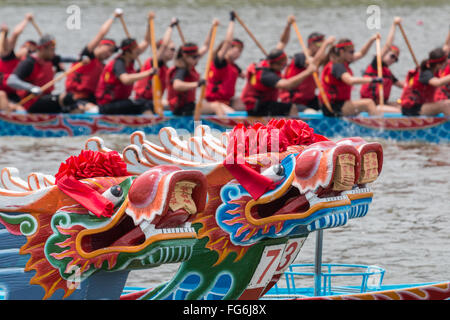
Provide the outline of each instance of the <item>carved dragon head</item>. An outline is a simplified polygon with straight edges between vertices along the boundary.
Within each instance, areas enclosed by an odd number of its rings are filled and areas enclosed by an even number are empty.
[[[108,216],[98,216],[89,211],[83,204],[84,199],[74,198],[62,191],[52,176],[30,174],[28,184],[17,177],[17,171],[8,167],[2,170],[2,180],[4,189],[0,189],[0,223],[4,225],[10,233],[28,238],[26,242],[20,249],[20,255],[31,254],[24,270],[36,272],[30,283],[42,286],[46,292],[43,298],[50,298],[58,288],[64,290],[66,297],[72,294],[77,287],[74,283],[84,281],[97,271],[118,271],[126,269],[155,267],[164,263],[179,262],[189,258],[196,235],[194,229],[190,226],[190,222],[197,212],[203,210],[206,200],[206,178],[200,171],[184,170],[172,165],[151,168],[139,176],[131,175],[112,177],[94,177],[80,180],[84,187],[88,187],[113,204],[113,211]]]
[[[46,291],[44,298],[50,297],[56,290],[62,289],[67,297],[76,289],[66,284],[73,281],[74,272],[82,282],[98,270],[117,271],[126,269],[154,267],[164,263],[185,261],[192,258],[192,248],[197,241],[207,237],[206,247],[218,254],[217,265],[234,252],[236,261],[241,259],[252,245],[267,238],[281,238],[345,224],[349,218],[365,215],[372,195],[366,184],[375,180],[381,171],[382,149],[378,143],[368,143],[359,138],[345,139],[336,143],[313,133],[312,129],[300,121],[270,122],[267,126],[257,125],[251,128],[238,127],[233,132],[221,134],[222,139],[212,135],[208,126],[198,126],[193,137],[181,139],[173,128],[163,128],[159,135],[160,145],[147,141],[142,131],[131,134],[131,142],[114,161],[104,162],[103,169],[123,160],[127,171],[126,175],[101,175],[106,171],[93,168],[94,175],[77,180],[113,205],[109,215],[92,214],[84,203],[92,200],[68,195],[55,182],[55,177],[31,173],[27,183],[14,176],[18,173],[7,167],[2,172],[3,187],[0,191],[0,222],[13,234],[26,236],[27,242],[20,248],[20,254],[31,254],[24,271],[37,271],[30,283],[41,285]],[[114,153],[98,138],[90,138],[85,146],[93,162],[101,155]],[[231,155],[232,161],[237,161],[237,170],[226,160]],[[90,167],[77,165],[77,169]]]

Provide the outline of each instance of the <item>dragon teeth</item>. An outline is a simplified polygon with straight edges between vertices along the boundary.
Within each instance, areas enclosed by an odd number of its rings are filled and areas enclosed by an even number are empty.
[[[146,239],[154,235],[161,234],[183,233],[188,233],[195,232],[195,231],[190,225],[190,223],[183,226],[185,227],[156,229],[154,225],[144,220],[143,222],[139,224],[139,226],[144,234],[145,234]]]

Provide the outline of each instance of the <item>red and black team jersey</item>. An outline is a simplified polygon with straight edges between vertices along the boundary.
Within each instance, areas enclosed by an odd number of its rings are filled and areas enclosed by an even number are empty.
[[[436,87],[429,85],[429,80],[436,76],[429,70],[420,71],[419,69],[415,69],[408,72],[406,79],[406,83],[401,96],[401,105],[403,109],[409,109],[429,102],[433,102],[436,89]]]
[[[351,99],[351,94],[352,86],[347,84],[343,82],[341,78],[344,73],[347,72],[351,75],[353,75],[352,71],[347,63],[334,63],[330,60],[325,66],[322,72],[321,79],[322,85],[330,103],[346,101]],[[321,102],[323,103],[321,96],[319,96]]]
[[[152,82],[153,76],[152,74],[151,76],[147,77],[136,82],[134,86],[135,98],[138,99],[153,100]],[[167,86],[168,66],[160,60],[158,63],[158,72],[161,83],[161,90],[162,90],[161,94],[163,94]],[[153,66],[153,60],[151,56],[150,58],[145,61],[142,71],[150,70]]]
[[[312,100],[316,97],[315,90],[316,92],[316,85],[312,74],[306,78],[295,88],[291,90],[280,90],[280,98],[282,102],[299,104],[306,105]],[[306,70],[306,58],[304,53],[297,53],[293,57],[284,74],[284,78],[288,79]]]
[[[450,99],[450,83],[447,84],[436,89],[435,95],[434,97],[434,101],[438,101]],[[442,70],[441,71],[440,70],[439,77],[443,77],[449,75],[450,75],[450,59],[448,59],[446,67]]]
[[[19,63],[13,73],[20,79],[36,86],[41,87],[51,81],[54,77],[54,72],[53,65],[52,61],[45,61],[40,59],[34,55],[29,55],[23,60]],[[36,102],[38,98],[33,98],[23,105],[27,110]],[[17,90],[17,93],[21,100],[22,99],[30,94],[25,90]],[[54,90],[54,86],[51,86],[42,93],[45,94],[50,94]]]
[[[393,74],[387,65],[383,63],[382,64],[383,90],[384,100],[388,102],[392,87],[398,80]],[[380,103],[379,90],[379,83],[366,83],[361,86],[360,92],[361,98],[369,98],[373,100],[378,104]],[[368,66],[364,73],[364,76],[378,77],[377,60],[375,56],[372,62]]]
[[[257,101],[266,102],[276,102],[278,99],[278,94],[279,90],[275,87],[277,82],[281,79],[281,73],[270,69],[269,64],[266,60],[263,60],[257,64],[253,63],[247,68],[247,81],[241,94],[241,98],[246,107],[247,110],[253,110]]]
[[[9,54],[10,55],[1,58],[0,61],[0,89],[1,91],[5,91],[8,95],[12,94],[16,94],[16,90],[12,88],[7,85],[7,81],[9,77],[14,71],[20,61],[15,55],[13,51]]]
[[[235,88],[237,80],[242,70],[235,64],[224,60],[220,60],[216,57],[211,64],[210,69],[207,80],[205,96],[207,101],[220,101],[228,104],[235,94]]]
[[[95,92],[103,70],[104,65],[101,61],[96,58],[92,52],[88,51],[87,47],[85,47],[81,54],[89,57],[91,61],[87,64],[82,66],[72,73],[67,76],[66,81],[66,91],[74,94],[75,99],[95,96]]]
[[[186,91],[181,92],[174,89],[173,84],[174,80],[177,79],[187,82],[196,82],[200,80],[200,76],[194,67],[190,70],[174,66],[169,69],[168,74],[168,80],[167,84],[169,105],[172,111],[181,108],[186,105],[190,103],[195,103],[196,97],[196,88]]]
[[[96,91],[96,97],[98,105],[103,105],[112,102],[121,100],[125,100],[129,98],[132,92],[133,88],[133,84],[127,85],[122,83],[119,78],[121,74],[126,73],[130,74],[135,73],[134,65],[134,61],[126,65],[124,60],[120,57],[119,57],[109,62],[104,68],[99,81]]]

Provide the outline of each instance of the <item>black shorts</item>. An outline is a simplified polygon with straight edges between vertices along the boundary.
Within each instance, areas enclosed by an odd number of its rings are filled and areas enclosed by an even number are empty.
[[[92,94],[86,97],[76,99],[75,100],[74,95],[72,92],[68,92],[67,91],[66,96],[70,96],[73,101],[78,104],[84,104],[82,105],[89,103],[97,104],[95,95],[92,95]]]
[[[418,116],[420,115],[420,111],[422,106],[421,104],[415,104],[410,108],[403,108],[402,106],[402,115],[407,116]]]
[[[143,112],[148,111],[154,112],[154,107],[153,100],[149,100],[140,98],[141,99],[136,99],[135,102],[143,107]]]
[[[7,96],[9,101],[16,103],[20,102],[21,99],[20,98],[15,92],[11,92],[13,93],[8,93]]]
[[[330,112],[327,107],[323,104],[321,106],[322,111],[325,116],[332,117],[341,117],[342,115],[342,108],[346,101],[345,100],[343,101],[336,101],[332,103],[330,102],[331,107],[333,111],[333,113]]]
[[[319,111],[320,109],[320,105],[318,97],[317,96],[303,104],[296,104],[296,106],[299,112],[303,112],[305,109],[310,108]]]
[[[260,101],[258,100],[255,104],[255,109],[247,110],[248,116],[285,116],[289,115],[293,103],[286,103],[274,101]]]
[[[99,106],[99,113],[104,114],[120,114],[125,115],[138,114],[142,114],[145,110],[145,106],[141,103],[137,101],[134,101],[130,99],[126,99],[122,100],[114,101],[113,102]]]
[[[68,113],[77,108],[70,96],[65,96],[63,100],[63,105],[60,105],[59,100],[59,95],[50,94],[42,96],[32,105],[30,107],[27,111],[29,113]]]
[[[195,102],[190,102],[173,110],[172,113],[177,116],[191,116],[194,114],[195,106]]]

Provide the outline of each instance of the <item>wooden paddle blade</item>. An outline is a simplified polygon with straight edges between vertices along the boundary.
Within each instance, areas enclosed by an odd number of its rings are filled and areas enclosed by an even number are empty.
[[[161,81],[159,75],[155,74],[152,79],[152,86],[153,100],[154,110],[158,115],[162,117],[163,115],[162,94],[162,86]]]
[[[380,38],[378,36],[376,39],[376,43],[377,63],[377,75],[380,79],[381,78],[383,77],[382,70],[382,63]],[[381,105],[384,105],[384,90],[383,85],[382,83],[378,85],[380,106]]]
[[[213,24],[211,34],[210,46],[209,47],[208,56],[204,73],[204,77],[205,81],[208,78],[210,67],[212,61],[213,55],[213,51],[215,40],[217,28],[217,24]],[[201,87],[201,92],[194,110],[194,120],[197,121],[200,119],[201,112],[202,106],[202,102],[205,96],[206,88],[206,84]]]

